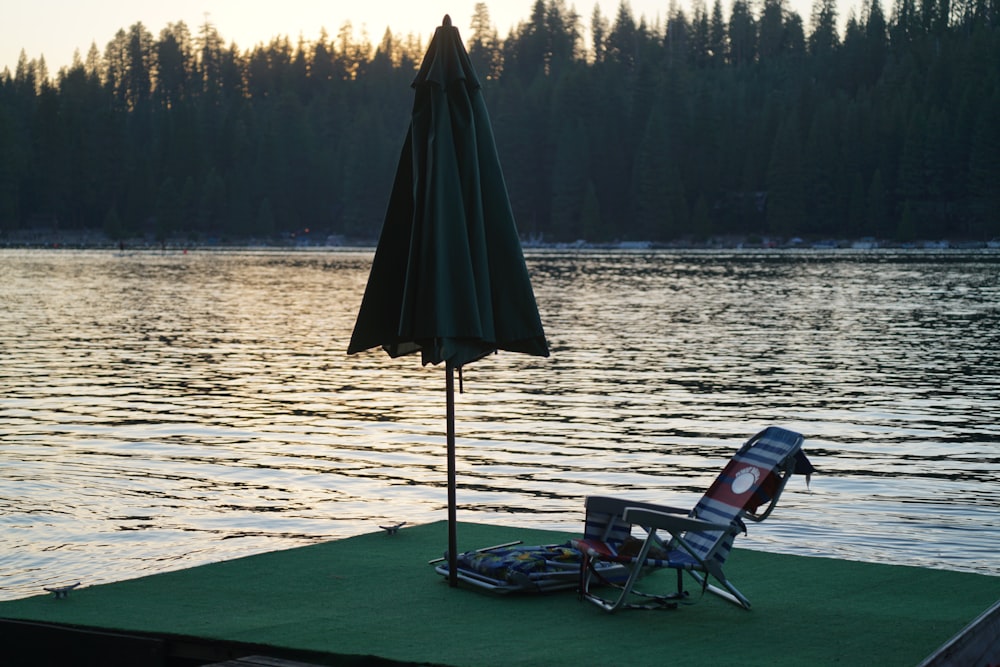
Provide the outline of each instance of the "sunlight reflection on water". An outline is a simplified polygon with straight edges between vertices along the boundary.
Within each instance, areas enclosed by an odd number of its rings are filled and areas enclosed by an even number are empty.
[[[987,253],[631,252],[533,252],[527,257],[553,357],[546,360],[502,353],[465,368],[465,393],[457,397],[459,520],[578,531],[584,495],[611,493],[691,506],[735,448],[759,428],[774,423],[801,431],[818,472],[809,490],[795,479],[773,518],[740,540],[748,548],[891,562],[1000,574],[997,482],[1000,477],[1000,255]],[[444,519],[443,373],[412,358],[392,360],[380,352],[345,355],[372,256],[363,251],[147,253],[0,250],[0,598],[20,597],[72,579],[92,584],[374,530],[379,523]]]

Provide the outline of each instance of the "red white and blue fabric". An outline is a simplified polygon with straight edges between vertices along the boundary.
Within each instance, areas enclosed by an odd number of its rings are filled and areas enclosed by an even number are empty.
[[[736,453],[693,510],[691,515],[705,521],[728,524],[739,519],[746,512],[755,512],[760,506],[769,503],[780,484],[780,478],[777,469],[788,457],[796,453],[802,437],[795,433],[774,427],[765,430],[756,442]],[[720,562],[725,561],[732,547],[732,535],[728,536],[723,543],[717,545],[720,536],[720,532],[699,532],[685,534],[685,541],[704,559],[714,547],[714,558]]]
[[[742,527],[741,518],[771,501],[782,483],[778,468],[791,456],[798,452],[801,441],[800,434],[770,426],[737,452],[691,512],[691,516],[709,522]],[[624,563],[634,561],[634,554],[622,553],[622,546],[630,537],[631,526],[618,515],[587,511],[584,539],[573,540],[573,546],[594,558]],[[667,552],[653,550],[645,562],[647,566],[686,569],[699,569],[701,560],[711,558],[723,564],[732,549],[734,534],[720,531],[691,531],[684,534],[684,541],[696,557],[684,549],[673,549]],[[806,472],[812,472],[812,467],[805,460]]]

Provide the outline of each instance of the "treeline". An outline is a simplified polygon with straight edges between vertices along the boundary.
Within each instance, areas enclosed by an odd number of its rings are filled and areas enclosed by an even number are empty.
[[[660,25],[634,16],[625,1],[612,18],[593,10],[586,41],[581,18],[562,0],[538,0],[530,17],[501,39],[480,3],[464,36],[484,89],[519,226],[524,236],[566,241],[705,239],[720,235],[989,239],[1000,235],[1000,21],[997,0],[898,0],[887,14],[878,0],[870,0],[840,34],[835,0],[816,0],[808,24],[782,0],[734,0],[726,16],[720,1],[695,0],[687,13],[674,5]],[[21,58],[14,73],[0,74],[0,229],[104,230],[117,239],[142,234],[159,238],[264,237],[302,233],[372,239],[378,234],[413,99],[410,85],[426,45],[388,31],[377,45],[356,37],[349,23],[309,43],[281,37],[243,51],[206,22],[194,35],[184,23],[170,24],[156,36],[140,23],[119,31],[101,53],[96,47],[51,77],[43,59]]]

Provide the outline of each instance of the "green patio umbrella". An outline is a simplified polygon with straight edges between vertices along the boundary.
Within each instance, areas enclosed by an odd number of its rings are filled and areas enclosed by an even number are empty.
[[[414,82],[415,96],[409,125],[371,271],[348,350],[348,355],[380,346],[392,357],[420,352],[423,364],[445,364],[448,478],[450,585],[457,586],[455,470],[454,371],[499,349],[547,357],[548,350],[512,212],[481,88],[457,29],[446,15],[442,26],[437,28]]]

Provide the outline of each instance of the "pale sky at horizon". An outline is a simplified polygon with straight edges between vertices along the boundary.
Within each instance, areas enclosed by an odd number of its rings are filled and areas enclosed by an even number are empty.
[[[377,45],[388,26],[395,35],[420,34],[425,44],[444,15],[448,12],[464,38],[468,38],[470,21],[477,0],[370,0],[366,2],[345,2],[341,0],[286,0],[280,4],[256,5],[245,0],[172,0],[168,2],[137,2],[133,0],[39,0],[9,5],[0,15],[0,72],[7,68],[13,73],[23,49],[29,61],[43,56],[50,75],[71,64],[74,50],[84,59],[93,42],[102,53],[117,31],[141,22],[155,37],[170,23],[184,21],[195,35],[207,16],[227,44],[235,42],[242,51],[276,37],[287,36],[295,43],[301,35],[308,42],[316,41],[323,27],[332,38],[346,21],[351,21],[356,38],[365,29],[370,40]],[[493,23],[503,39],[516,24],[528,19],[535,0],[485,0]],[[567,6],[575,9],[589,34],[589,21],[595,5],[599,5],[603,15],[613,21],[621,0],[567,0]],[[671,8],[671,0],[627,0],[637,21],[643,15],[650,22],[660,23]],[[790,7],[798,11],[807,25],[812,0],[792,0]],[[677,4],[690,15],[690,0],[675,0]],[[846,5],[840,7],[841,22],[846,17],[848,10]],[[731,1],[723,0],[727,12]],[[713,0],[704,2],[710,8]]]

